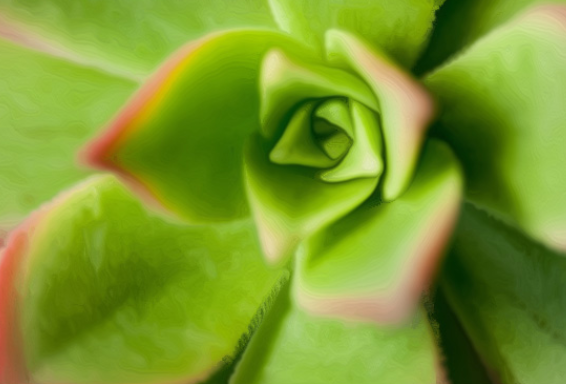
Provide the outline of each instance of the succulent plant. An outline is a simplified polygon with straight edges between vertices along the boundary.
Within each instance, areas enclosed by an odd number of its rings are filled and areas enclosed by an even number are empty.
[[[0,263],[0,383],[222,383],[241,384],[346,383],[423,384],[446,383],[561,383],[566,369],[566,289],[561,287],[566,275],[566,73],[566,5],[521,1],[358,0],[306,1],[279,0],[98,2],[58,0],[32,1],[16,0],[0,3],[0,63],[2,130],[0,169],[0,235],[4,232]]]

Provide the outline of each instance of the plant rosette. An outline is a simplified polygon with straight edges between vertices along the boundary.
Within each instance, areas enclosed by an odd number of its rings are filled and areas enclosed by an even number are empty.
[[[269,29],[234,29],[208,34],[181,48],[165,62],[81,155],[91,164],[117,174],[91,178],[44,207],[9,236],[1,264],[0,380],[4,383],[128,383],[133,382],[328,383],[431,383],[444,379],[433,332],[420,303],[453,239],[450,258],[439,282],[491,374],[508,383],[519,377],[535,383],[547,374],[543,368],[523,373],[521,344],[506,350],[502,318],[527,307],[516,300],[522,289],[513,285],[500,295],[498,308],[470,310],[500,289],[495,278],[472,295],[455,275],[476,277],[482,256],[488,260],[514,241],[524,241],[549,259],[566,249],[566,173],[558,165],[564,158],[566,116],[560,104],[566,97],[566,9],[558,5],[536,7],[497,28],[420,81],[407,71],[426,42],[429,24],[438,5],[434,4],[409,38],[383,24],[383,35],[372,33],[366,24],[321,13],[322,26],[310,34],[303,24],[313,8],[273,0],[272,9],[283,32]],[[547,327],[559,332],[559,311],[542,307]],[[341,6],[369,21],[372,9]],[[505,257],[486,274],[508,270]],[[491,248],[481,241],[495,233],[500,244]],[[553,288],[554,279],[536,288],[542,294]],[[547,340],[548,349],[566,357],[566,352]],[[525,320],[522,327],[544,333],[537,325]],[[139,200],[120,180],[138,192]],[[438,120],[429,132],[437,108]],[[521,261],[526,252],[514,250]],[[154,210],[157,205],[173,217]],[[513,279],[526,272],[518,268]],[[406,43],[390,45],[395,38]]]
[[[270,264],[283,265],[291,254],[299,252],[295,297],[311,311],[377,321],[397,321],[413,309],[449,235],[460,204],[461,175],[456,158],[444,143],[431,139],[420,156],[426,128],[432,116],[432,101],[420,85],[384,56],[350,34],[332,30],[326,34],[325,58],[319,59],[291,38],[273,31],[231,31],[208,36],[180,51],[140,92],[105,133],[88,148],[87,158],[134,181],[163,205],[193,222],[228,221],[253,215],[265,257]],[[378,233],[380,237],[379,251],[372,245]]]

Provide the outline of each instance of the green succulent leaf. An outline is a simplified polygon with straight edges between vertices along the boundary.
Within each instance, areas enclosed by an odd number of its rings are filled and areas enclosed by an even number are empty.
[[[131,80],[45,53],[31,50],[0,39],[0,244],[3,232],[16,225],[31,211],[63,189],[83,178],[91,172],[76,166],[76,152],[91,135],[116,112],[138,85]]]
[[[0,4],[0,34],[14,37],[25,44],[42,45],[56,50],[61,54],[85,60],[96,66],[110,68],[118,72],[138,76],[144,76],[154,69],[161,61],[187,42],[219,29],[241,27],[263,27],[276,28],[267,3],[262,0],[158,0],[108,0],[86,1],[62,0],[3,0]]]
[[[434,301],[427,301],[428,308],[433,314],[432,324],[440,339],[439,342],[442,353],[442,361],[446,371],[447,382],[451,384],[466,384],[470,383],[479,384],[495,384],[490,379],[487,371],[477,351],[472,344],[466,331],[450,306],[442,290],[437,287],[434,296]]]
[[[504,24],[529,7],[547,3],[566,3],[564,0],[518,0],[452,0],[447,2],[437,13],[433,32],[428,47],[424,52],[416,68],[417,72],[422,73],[432,70],[454,55],[498,27]]]
[[[104,176],[92,180],[73,190],[39,215],[22,230],[26,245],[8,243],[6,254],[19,252],[21,266],[16,280],[21,320],[20,325],[27,366],[34,382],[110,383],[133,382],[193,381],[204,379],[216,369],[223,358],[232,354],[254,315],[283,272],[264,265],[253,225],[249,220],[214,226],[183,226],[165,221],[146,210],[114,177]]]
[[[563,102],[566,98],[566,7],[551,5],[534,9],[481,40],[459,57],[426,78],[426,84],[438,96],[444,107],[437,133],[451,144],[464,165],[467,183],[466,197],[476,204],[495,213],[498,217],[521,228],[536,239],[558,249],[566,249],[566,152],[566,130],[566,110]]]
[[[395,327],[380,327],[374,324],[351,323],[315,317],[304,312],[295,306],[288,296],[282,291],[270,312],[253,337],[235,371],[230,384],[281,384],[285,383],[336,384],[348,383],[365,384],[386,384],[390,383],[403,384],[436,384],[435,365],[436,361],[435,346],[426,317],[421,313],[414,320],[413,324],[399,325]]]
[[[457,161],[449,148],[439,141],[431,140],[427,145],[415,177],[407,191],[392,203],[380,203],[371,199],[355,211],[306,240],[299,249],[295,295],[299,303],[314,313],[358,320],[371,320],[383,322],[395,322],[406,317],[413,310],[430,280],[447,241],[450,237],[453,224],[457,217],[462,187],[462,175]]]
[[[216,221],[240,218],[248,214],[242,174],[244,142],[251,132],[260,131],[258,80],[260,63],[267,50],[278,47],[309,58],[295,41],[277,32],[254,30],[239,30],[210,35],[187,46],[160,69],[116,119],[104,135],[97,139],[89,149],[91,160],[103,166],[128,174],[158,199],[165,206],[193,221]]]
[[[337,28],[362,36],[374,47],[380,47],[403,65],[409,67],[413,64],[427,41],[431,31],[436,9],[440,6],[439,1],[427,0],[376,0],[372,1],[362,0],[311,0],[307,1],[285,0],[268,0],[276,21],[282,29],[313,45],[323,46],[325,32],[330,29]]]
[[[354,71],[360,75],[371,88],[378,100],[385,148],[385,161],[387,169],[383,186],[383,199],[390,201],[396,199],[408,186],[412,177],[420,151],[426,128],[432,116],[433,108],[432,102],[425,90],[413,79],[396,65],[384,54],[353,35],[336,30],[332,30],[326,33],[326,56],[331,63]]]
[[[453,249],[447,260],[441,279],[441,283],[449,303],[457,315],[485,363],[502,384],[518,383],[535,384],[543,383],[556,384],[562,383],[566,374],[566,318],[563,313],[566,303],[566,291],[564,283],[566,272],[566,258],[535,243],[518,231],[501,222],[470,204],[466,204],[456,235]]]
[[[246,147],[245,159],[246,179],[249,200],[252,207],[260,238],[267,258],[274,263],[279,263],[295,249],[299,242],[331,222],[344,215],[360,204],[372,194],[377,184],[377,178],[359,178],[339,183],[323,183],[316,175],[319,170],[302,166],[282,165],[271,162],[269,158],[269,145],[258,135],[253,135]]]

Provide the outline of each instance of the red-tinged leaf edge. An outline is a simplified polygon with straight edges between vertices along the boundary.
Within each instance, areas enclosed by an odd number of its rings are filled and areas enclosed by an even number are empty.
[[[48,220],[50,214],[54,211],[76,192],[89,186],[101,176],[94,176],[63,192],[50,202],[45,204],[31,215],[7,237],[5,248],[0,250],[0,384],[29,384],[33,382],[26,366],[22,331],[19,326],[19,303],[23,298],[17,287],[24,287],[26,276],[26,266],[29,262],[28,253],[36,230]],[[197,384],[208,378],[218,367],[213,366],[198,375],[163,384]],[[72,383],[59,383],[63,384],[74,384]]]
[[[115,173],[133,189],[149,206],[169,215],[175,215],[175,210],[154,191],[151,186],[139,177],[125,169],[117,160],[116,154],[124,143],[136,129],[141,121],[147,119],[158,106],[164,95],[174,82],[177,72],[183,69],[197,51],[208,42],[224,32],[217,32],[191,42],[181,48],[168,59],[164,63],[142,86],[110,122],[101,135],[97,136],[80,151],[78,158],[80,164]]]
[[[7,241],[7,245],[0,256],[0,371],[0,384],[21,384],[29,382],[25,366],[22,347],[22,338],[18,326],[18,315],[17,306],[19,295],[16,288],[16,282],[18,273],[28,246],[28,238],[27,234],[34,226],[37,218],[33,218],[10,235]]]
[[[459,213],[459,200],[455,200],[454,204],[447,208],[447,214],[441,216],[441,222],[434,218],[438,233],[434,236],[427,236],[431,241],[420,242],[419,256],[412,260],[412,265],[406,268],[404,274],[390,291],[364,295],[321,296],[295,284],[295,296],[299,305],[315,315],[337,317],[350,321],[376,321],[383,324],[394,324],[407,318],[414,309],[417,302],[436,274]]]

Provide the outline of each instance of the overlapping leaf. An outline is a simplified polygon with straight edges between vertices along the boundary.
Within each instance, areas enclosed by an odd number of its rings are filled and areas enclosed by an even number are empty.
[[[497,214],[500,218],[519,226],[536,239],[558,249],[566,249],[566,154],[566,110],[563,103],[566,98],[566,7],[552,5],[534,9],[486,37],[456,59],[426,78],[426,83],[442,102],[443,108],[438,134],[450,142],[463,163],[467,181],[467,197],[475,203]]]
[[[504,384],[518,383],[535,384],[543,383],[554,384],[562,383],[566,374],[566,318],[563,313],[566,303],[566,292],[564,281],[566,274],[566,259],[540,245],[534,243],[522,234],[467,203],[456,236],[453,251],[448,257],[441,281],[449,303],[455,311],[489,369]]]
[[[89,1],[59,0],[5,0],[0,3],[0,35],[9,34],[28,44],[36,45],[45,43],[61,52],[85,59],[94,65],[109,67],[117,71],[144,77],[164,59],[185,43],[220,29],[239,27],[275,27],[268,5],[263,0],[189,0],[185,1],[167,0],[127,0],[117,1],[111,0]]]
[[[248,212],[243,179],[243,156],[244,142],[251,133],[260,129],[258,82],[260,62],[268,49],[279,47],[303,56],[310,57],[301,51],[300,44],[279,33],[255,30],[241,30],[214,34],[192,43],[170,60],[126,107],[103,136],[90,147],[90,156],[96,163],[129,174],[158,197],[162,204],[194,221],[225,220],[246,216]]]
[[[305,313],[294,305],[287,295],[282,291],[268,316],[261,325],[248,347],[235,371],[231,384],[278,384],[289,383],[332,384],[354,383],[361,384],[412,384],[416,383],[429,384],[437,383],[435,369],[436,359],[434,342],[427,322],[422,314],[414,319],[414,323],[391,327],[380,328],[374,324],[359,324],[314,317]]]
[[[63,189],[90,173],[76,166],[76,152],[91,135],[115,113],[137,86],[132,80],[113,75],[75,63],[23,48],[0,39],[0,241],[3,236],[2,232],[10,229],[31,211]]]
[[[378,100],[381,117],[381,126],[385,148],[385,161],[387,169],[383,186],[383,197],[389,201],[395,199],[404,192],[412,178],[426,130],[433,113],[433,103],[428,94],[420,84],[396,65],[379,49],[371,47],[363,40],[358,38],[351,34],[336,30],[332,30],[327,33],[325,42],[327,59],[335,65],[352,70],[365,80],[372,90]]]
[[[20,266],[15,280],[19,312],[19,326],[7,331],[22,336],[26,365],[33,380],[42,383],[60,382],[95,383],[186,381],[202,380],[215,370],[223,357],[231,355],[252,318],[283,272],[265,267],[252,223],[246,221],[216,226],[181,226],[166,222],[150,213],[122,186],[112,177],[105,176],[94,179],[71,192],[25,227],[14,235],[5,252],[18,254]],[[1,368],[15,366],[15,353],[10,344],[2,343],[1,356],[10,362]],[[7,317],[5,300],[2,314]]]
[[[322,47],[325,33],[328,29],[338,28],[364,37],[372,46],[381,48],[405,66],[410,67],[427,41],[434,20],[435,12],[442,1],[424,0],[399,0],[395,1],[383,0],[368,1],[364,0],[313,0],[305,1],[283,0],[269,0],[275,19],[283,30],[288,31],[306,42]]]
[[[451,0],[446,2],[437,13],[434,27],[429,46],[425,51],[417,66],[417,71],[421,73],[432,70],[454,55],[491,31],[507,22],[517,15],[532,6],[548,3],[566,3],[562,0],[554,0],[550,2],[546,0]]]
[[[404,318],[413,310],[430,280],[451,234],[453,224],[457,216],[462,186],[462,177],[455,157],[446,145],[436,141],[432,141],[427,144],[414,180],[405,193],[395,201],[390,203],[368,202],[344,218],[308,239],[300,249],[295,290],[298,302],[315,313],[365,321],[396,322]]]
[[[298,166],[282,166],[269,161],[268,154],[258,137],[253,137],[247,147],[245,159],[246,165],[246,179],[249,198],[254,212],[254,216],[266,256],[271,262],[279,262],[292,253],[300,242],[320,229],[336,220],[352,210],[372,194],[377,184],[377,178],[362,178],[340,183],[325,183],[315,177],[316,170]]]

